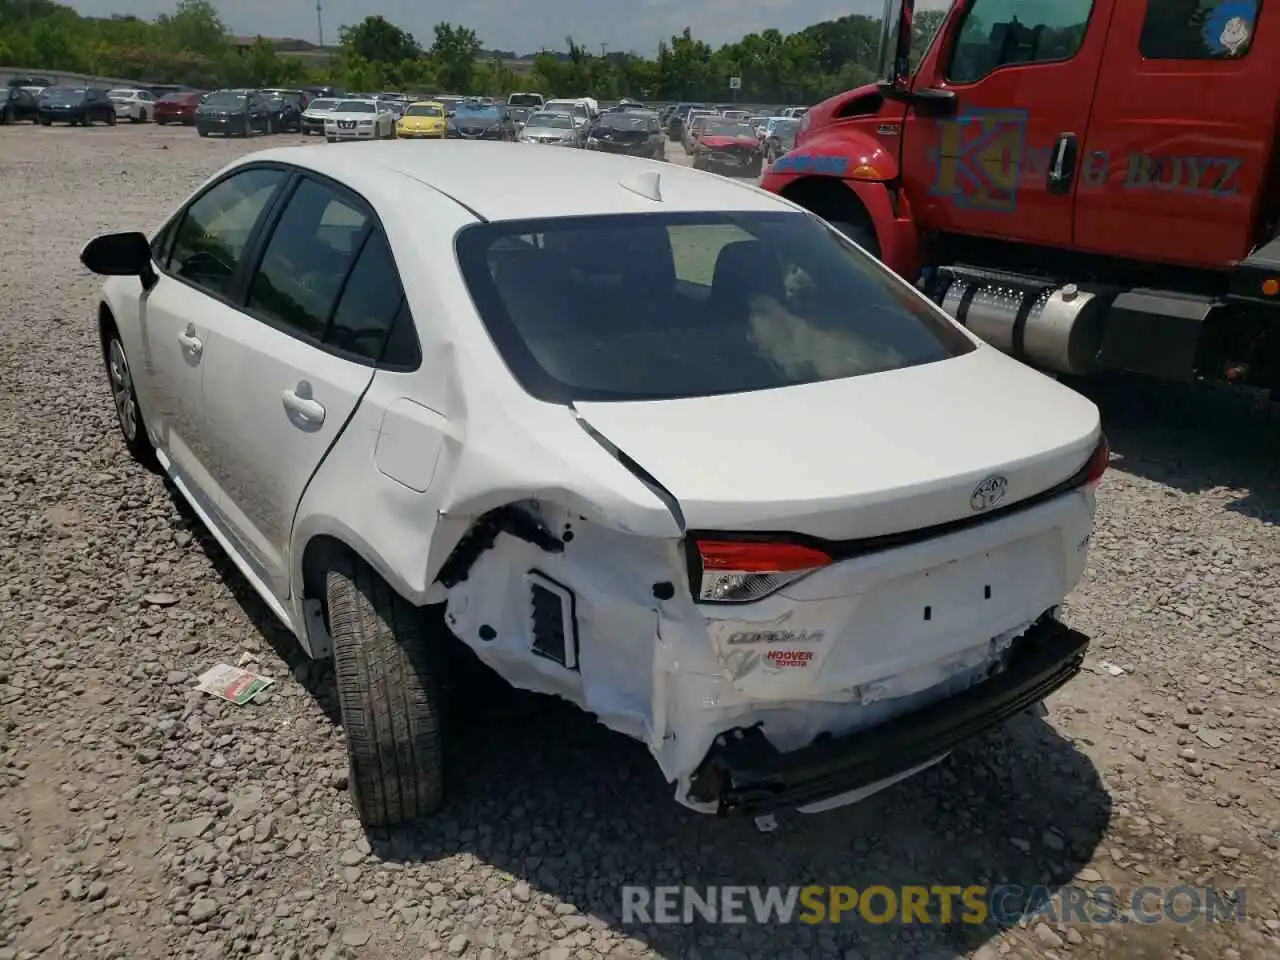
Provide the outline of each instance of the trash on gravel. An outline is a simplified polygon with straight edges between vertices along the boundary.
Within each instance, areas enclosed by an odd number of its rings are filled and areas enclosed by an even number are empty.
[[[236,666],[225,664],[217,664],[198,677],[197,689],[214,695],[240,706],[244,706],[275,682],[271,679]]]
[[[1127,671],[1122,667],[1105,660],[1098,660],[1093,666],[1093,671],[1097,673],[1106,673],[1113,677],[1117,677],[1125,675]]]

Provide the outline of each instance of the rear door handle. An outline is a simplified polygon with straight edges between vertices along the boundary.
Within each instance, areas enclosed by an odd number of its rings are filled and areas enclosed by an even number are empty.
[[[325,407],[313,398],[313,392],[310,383],[304,380],[299,382],[294,389],[287,389],[282,392],[282,401],[287,412],[291,414],[307,426],[318,427],[324,423],[326,412]]]

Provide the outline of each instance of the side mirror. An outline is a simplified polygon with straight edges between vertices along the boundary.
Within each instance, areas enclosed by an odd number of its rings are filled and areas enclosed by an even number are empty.
[[[92,272],[102,276],[139,276],[147,289],[154,285],[156,276],[152,263],[150,243],[146,235],[139,231],[100,235],[89,242],[82,251],[80,258],[83,265]]]

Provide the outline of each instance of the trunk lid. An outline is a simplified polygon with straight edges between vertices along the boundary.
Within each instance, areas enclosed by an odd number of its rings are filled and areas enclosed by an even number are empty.
[[[1100,435],[1099,413],[1091,401],[990,348],[984,347],[961,357],[888,372],[781,389],[677,400],[579,403],[575,407],[582,418],[663,485],[678,502],[689,530],[791,532],[832,540],[856,539],[907,532],[967,518],[990,507],[1009,505],[1044,492],[1072,475],[1086,463]]]

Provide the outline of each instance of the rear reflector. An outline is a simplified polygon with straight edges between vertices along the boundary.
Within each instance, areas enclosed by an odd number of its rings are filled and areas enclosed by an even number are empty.
[[[1108,441],[1103,434],[1086,466],[1083,486],[1095,486],[1100,482],[1108,467],[1110,454]]]
[[[697,598],[700,602],[745,603],[760,599],[832,562],[831,557],[823,551],[802,545],[782,542],[762,542],[699,540],[693,543],[697,550],[701,575]]]

